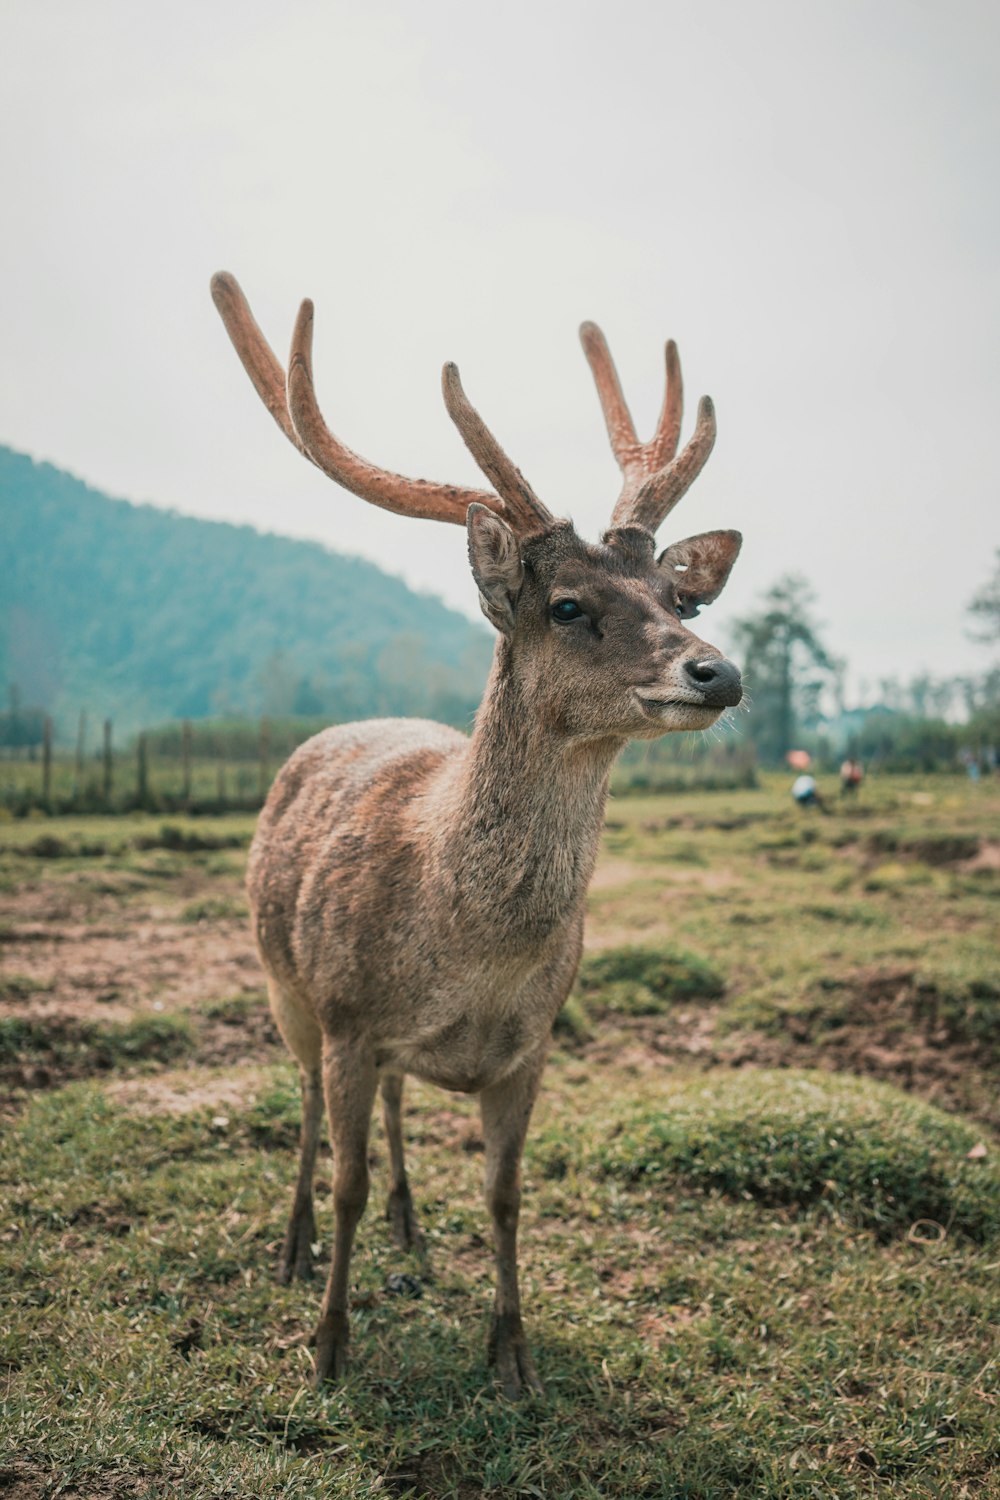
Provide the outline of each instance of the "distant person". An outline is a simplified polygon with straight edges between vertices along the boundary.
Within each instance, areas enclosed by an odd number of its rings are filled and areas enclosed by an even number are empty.
[[[848,757],[843,762],[840,768],[841,790],[841,795],[853,795],[857,793],[864,778],[864,770],[862,764],[853,757]]]
[[[791,794],[796,804],[801,807],[817,807],[824,812],[829,811],[820,794],[814,777],[809,774],[802,774],[792,783]]]
[[[980,765],[977,757],[969,748],[963,748],[959,754],[960,763],[964,765],[967,775],[973,784],[978,783],[980,779]]]

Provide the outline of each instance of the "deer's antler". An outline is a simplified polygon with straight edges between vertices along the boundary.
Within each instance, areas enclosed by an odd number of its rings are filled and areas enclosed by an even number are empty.
[[[483,473],[491,480],[502,497],[519,530],[535,530],[552,522],[553,516],[534,493],[528,482],[506,454],[469,401],[461,384],[458,368],[453,362],[443,367],[442,386],[445,404],[467,447]]]
[[[594,376],[613,451],[623,475],[623,487],[612,516],[612,527],[635,525],[654,532],[701,471],[714,445],[716,430],[714,407],[709,397],[701,398],[694,435],[677,456],[683,409],[683,389],[678,350],[672,339],[666,343],[666,391],[655,435],[648,443],[640,444],[605,337],[596,325],[588,321],[579,329],[584,350]]]
[[[313,304],[308,299],[301,304],[294,330],[287,378],[251,312],[243,292],[232,275],[221,271],[212,278],[212,295],[233,344],[259,396],[287,438],[301,453],[337,483],[372,503],[397,513],[465,525],[468,508],[473,503],[485,505],[520,531],[535,529],[553,519],[463,396],[455,366],[446,366],[445,377],[447,406],[473,455],[500,493],[411,479],[377,467],[348,448],[327,427],[316,399],[312,373]]]

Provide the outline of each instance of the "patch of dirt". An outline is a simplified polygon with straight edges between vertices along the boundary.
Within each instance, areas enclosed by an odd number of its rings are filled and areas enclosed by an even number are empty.
[[[735,884],[736,876],[732,869],[718,866],[707,868],[681,861],[673,864],[666,860],[651,862],[639,862],[605,856],[599,863],[588,888],[590,892],[609,890],[618,886],[643,881],[654,883],[662,889],[663,899],[668,901],[676,888],[686,891],[694,887],[707,890],[725,889]]]
[[[482,1500],[483,1491],[478,1484],[463,1480],[455,1481],[454,1472],[456,1465],[454,1460],[432,1452],[422,1451],[412,1455],[400,1454],[394,1458],[394,1466],[381,1475],[381,1487],[388,1496],[439,1495],[455,1496],[455,1500]]]
[[[15,1463],[0,1467],[0,1500],[46,1500],[57,1495],[65,1500],[122,1500],[122,1497],[142,1496],[152,1493],[150,1484],[134,1476],[95,1475],[66,1485],[63,1474],[58,1470],[45,1470],[27,1462],[21,1463],[15,1459]]]
[[[242,1066],[248,1063],[286,1059],[289,1055],[270,1013],[266,1001],[262,998],[252,1009],[237,1016],[212,1017],[198,1027],[195,1055],[199,1063],[208,1066]]]
[[[202,1066],[237,1066],[285,1055],[263,994],[263,977],[246,920],[222,915],[194,923],[177,921],[177,910],[158,894],[141,906],[126,906],[112,880],[85,891],[69,880],[59,890],[44,884],[21,888],[6,901],[2,956],[3,972],[15,981],[0,990],[0,1021],[26,1023],[31,1040],[0,1067],[0,1082],[18,1090],[43,1088],[114,1069],[121,1072],[174,1064],[179,1050]],[[145,1017],[184,1015],[191,1024],[192,1036],[177,1046],[167,1039],[161,1054],[154,1040],[132,1059],[127,1046],[116,1048],[111,1030]],[[185,897],[194,894],[216,900],[235,900],[240,888],[236,878],[220,879],[192,866],[183,883]],[[171,883],[170,897],[179,896],[178,882]]]
[[[598,864],[590,883],[589,890],[601,890],[643,879],[652,878],[656,872],[649,865],[621,859],[607,858]]]
[[[869,1024],[849,1026],[824,1034],[820,1042],[748,1032],[736,1038],[717,1060],[736,1066],[810,1068],[869,1076],[886,1080],[947,1110],[960,1112],[995,1129],[1000,1128],[1000,1108],[995,1071],[984,1067],[975,1046],[952,1046],[944,1051],[919,1030],[902,1035],[875,1012]]]
[[[1000,871],[1000,842],[981,840],[978,851],[972,857],[959,863],[956,867],[961,873],[974,873]]]
[[[45,1027],[39,1031],[37,1010],[30,1015],[31,1031],[16,1052],[8,1051],[0,1060],[0,1113],[17,1113],[19,1098],[26,1092],[61,1086],[70,1081],[104,1075],[112,1071],[127,1078],[140,1070],[145,1077],[153,1069],[167,1068],[182,1054],[204,1067],[241,1068],[285,1058],[287,1053],[263,999],[255,1007],[229,1015],[201,1017],[190,1014],[191,1032],[169,1028],[170,1015],[163,1015],[168,1027],[161,1035],[145,1020],[139,1030],[123,1037],[93,1022],[121,1019],[110,1007],[95,1007],[85,1001],[71,1009],[51,1007],[44,1013]]]
[[[484,1146],[478,1115],[471,1117],[450,1109],[421,1111],[418,1119],[414,1119],[412,1140],[417,1144],[428,1143],[452,1151],[461,1151],[471,1154],[482,1153]]]
[[[66,1008],[78,1016],[85,1001],[116,1002],[128,1017],[152,1009],[155,1001],[168,1011],[196,1009],[209,1001],[261,987],[262,976],[247,923],[240,921],[223,921],[186,926],[172,921],[144,920],[129,926],[66,925],[40,934],[35,928],[25,937],[16,927],[5,942],[4,967],[43,986],[50,1009]],[[38,1015],[38,1001],[27,1007],[19,1001],[4,1007],[4,1014],[16,1014],[19,1007]]]
[[[1000,1101],[992,1059],[981,1044],[948,1037],[931,998],[918,990],[911,968],[892,971],[859,971],[844,983],[851,995],[847,1005],[838,997],[836,1026],[817,1024],[816,1016],[790,1014],[784,1018],[784,1030],[777,1034],[755,1030],[719,1032],[720,1006],[711,1002],[677,1008],[657,1017],[613,1017],[596,1025],[591,1039],[574,1045],[561,1038],[563,1049],[596,1064],[611,1064],[637,1074],[650,1072],[671,1059],[699,1066],[810,1068],[870,1076],[889,1081],[936,1104],[1000,1129]]]
[[[670,1308],[665,1311],[651,1311],[640,1316],[636,1326],[645,1343],[655,1350],[659,1350],[664,1344],[675,1340],[679,1331],[693,1322],[696,1316],[696,1311],[688,1307],[679,1306]]]
[[[202,1067],[168,1071],[147,1077],[116,1079],[108,1084],[106,1092],[114,1102],[142,1114],[186,1115],[211,1108],[220,1117],[228,1112],[241,1113],[256,1097],[263,1085],[265,1075],[260,1067],[249,1065],[234,1073],[216,1074]]]

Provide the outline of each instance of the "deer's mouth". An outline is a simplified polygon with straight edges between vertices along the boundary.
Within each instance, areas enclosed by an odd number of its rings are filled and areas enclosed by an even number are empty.
[[[651,694],[636,692],[636,700],[646,717],[661,721],[675,718],[684,729],[704,729],[715,722],[723,710],[699,697],[655,697]]]

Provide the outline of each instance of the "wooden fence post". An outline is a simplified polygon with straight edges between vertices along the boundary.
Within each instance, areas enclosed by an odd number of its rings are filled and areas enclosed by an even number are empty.
[[[266,717],[262,717],[260,724],[259,755],[259,801],[262,806],[268,790],[268,763],[270,734],[269,729],[269,722]]]
[[[82,794],[84,774],[87,715],[86,710],[81,710],[79,715],[75,762],[75,779],[74,796],[78,797]]]
[[[43,721],[42,793],[42,801],[46,810],[50,810],[51,798],[52,739],[52,720],[47,713]]]
[[[149,800],[148,771],[147,743],[145,733],[139,733],[137,744],[137,803],[140,808],[147,808]]]
[[[112,720],[105,719],[103,727],[103,801],[106,808],[110,807],[113,783]]]
[[[191,794],[191,752],[192,742],[191,723],[186,718],[182,723],[182,797],[185,810],[190,812]]]

